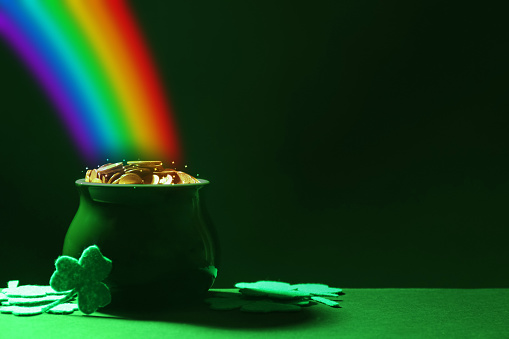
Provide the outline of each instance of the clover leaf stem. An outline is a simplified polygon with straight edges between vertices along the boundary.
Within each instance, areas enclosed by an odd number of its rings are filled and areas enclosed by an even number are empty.
[[[42,312],[46,312],[56,306],[64,303],[70,300],[77,294],[76,289],[71,289],[65,296],[58,300],[57,300],[50,304],[42,308]]]

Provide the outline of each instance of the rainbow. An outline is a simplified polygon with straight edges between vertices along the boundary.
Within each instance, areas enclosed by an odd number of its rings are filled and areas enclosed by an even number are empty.
[[[31,71],[51,100],[77,150],[88,164],[102,163],[106,159],[153,159],[167,161],[179,161],[181,154],[174,118],[144,39],[127,3],[123,0],[46,0],[42,1],[20,0],[0,0],[0,34]]]

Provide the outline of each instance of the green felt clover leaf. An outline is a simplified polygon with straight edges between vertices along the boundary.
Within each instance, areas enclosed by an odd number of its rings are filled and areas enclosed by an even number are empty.
[[[108,287],[102,281],[107,277],[111,270],[112,266],[111,260],[103,256],[97,246],[95,245],[86,248],[79,260],[68,256],[61,256],[55,261],[56,270],[53,274],[50,280],[50,286],[56,291],[70,291],[78,295],[78,306],[80,311],[86,314],[90,314],[94,312],[99,308],[108,305],[111,301],[111,295]]]
[[[273,281],[258,281],[253,283],[247,283],[243,282],[235,284],[235,287],[239,288],[242,294],[248,296],[253,296],[260,297],[264,296],[272,298],[283,299],[304,298],[308,298],[312,295],[305,291],[299,291],[291,285],[289,283]]]
[[[3,294],[7,298],[37,298],[44,297],[50,295],[60,295],[67,294],[68,291],[58,292],[54,290],[49,286],[33,285],[25,285],[19,286],[15,285],[17,286],[12,286],[1,290],[0,299]]]
[[[340,307],[338,302],[322,297],[318,296],[312,296],[311,298],[312,300],[326,305],[332,307],[338,308]]]
[[[274,302],[275,300],[282,301],[293,301],[293,305],[311,305],[310,300],[327,305],[331,307],[340,307],[338,302],[323,298],[328,297],[337,298],[342,289],[338,288],[330,287],[328,285],[315,283],[296,284],[292,285],[286,282],[272,281],[256,281],[258,282],[248,283],[244,282],[235,284],[235,287],[239,288],[239,292],[245,297],[250,298],[270,298]]]
[[[11,314],[18,316],[29,316],[38,315],[43,313],[43,308],[41,307],[34,307],[14,306],[4,306],[0,307],[0,313]]]
[[[282,291],[283,290],[292,290],[291,284],[285,282],[273,281],[269,281],[261,280],[263,281],[259,281],[250,283],[243,282],[237,283],[234,286],[240,289],[247,288],[253,289],[274,290]]]
[[[60,304],[48,310],[47,312],[51,314],[71,314],[78,309],[78,306],[76,304],[68,303],[63,303],[65,304]]]
[[[29,297],[31,298],[9,298],[8,300],[8,304],[10,305],[21,306],[33,306],[46,305],[62,299],[62,297],[61,296],[51,295],[47,295],[47,296],[35,298]]]
[[[343,292],[341,288],[334,288],[324,284],[310,283],[306,283],[304,284],[297,284],[291,285],[291,287],[297,289],[298,291],[307,292],[313,295],[314,296],[322,296],[337,297],[337,293]]]
[[[66,304],[64,303],[72,298],[74,291],[69,291],[57,292],[49,286],[29,285],[18,286],[19,281],[9,281],[7,288],[2,289],[2,293],[0,293],[0,313],[5,314],[12,314],[16,316],[29,316],[41,314],[45,312],[56,314],[72,314],[77,308],[77,304]]]

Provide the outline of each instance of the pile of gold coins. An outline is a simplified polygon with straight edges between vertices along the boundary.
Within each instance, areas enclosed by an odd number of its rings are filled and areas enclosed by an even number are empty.
[[[162,161],[128,161],[126,166],[122,162],[105,164],[96,169],[87,170],[85,180],[85,182],[111,184],[163,184],[167,185],[182,184],[199,183],[198,179],[184,172],[164,167]]]

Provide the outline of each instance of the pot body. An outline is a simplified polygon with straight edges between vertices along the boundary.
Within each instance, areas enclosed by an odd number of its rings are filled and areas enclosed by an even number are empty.
[[[157,296],[157,303],[173,302],[181,296],[199,296],[207,291],[212,285],[216,276],[217,253],[218,247],[214,229],[204,214],[199,197],[199,190],[209,182],[201,179],[199,184],[165,185],[119,185],[88,183],[81,179],[75,182],[80,195],[80,202],[78,210],[70,225],[64,241],[63,255],[79,258],[84,249],[91,245],[97,245],[105,256],[113,261],[112,270],[106,282],[112,293],[112,305],[152,303],[150,299],[143,295],[144,291],[149,295]]]

